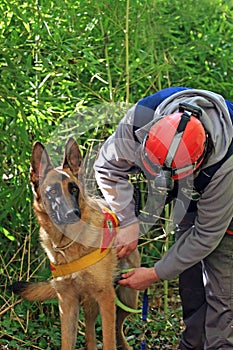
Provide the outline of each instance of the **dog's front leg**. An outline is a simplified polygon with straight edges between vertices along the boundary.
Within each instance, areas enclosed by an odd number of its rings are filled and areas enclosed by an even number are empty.
[[[94,299],[93,300],[89,299],[84,304],[85,319],[86,327],[85,335],[86,341],[87,350],[96,350],[97,347],[96,342],[96,334],[95,327],[96,319],[98,315],[99,311],[98,305]]]
[[[103,344],[103,350],[116,350],[116,343],[115,324],[116,320],[115,303],[115,294],[114,289],[113,287],[109,287],[109,289],[101,292],[98,297],[98,303],[99,305],[102,322]]]
[[[58,293],[59,304],[59,308],[61,323],[61,331],[62,345],[61,350],[74,350],[75,348],[77,337],[77,330],[79,311],[79,298],[74,294],[72,290],[67,288],[62,293]]]

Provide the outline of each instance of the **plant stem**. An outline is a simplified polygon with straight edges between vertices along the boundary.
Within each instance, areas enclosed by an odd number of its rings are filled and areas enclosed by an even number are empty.
[[[126,18],[125,35],[125,41],[126,55],[125,59],[127,60],[125,62],[126,66],[126,102],[128,105],[129,101],[129,82],[130,78],[129,69],[129,6],[130,0],[127,0],[126,5]]]
[[[104,52],[105,60],[106,64],[105,64],[107,72],[109,89],[109,96],[110,102],[113,102],[113,92],[112,79],[111,72],[109,55],[108,50],[108,46],[109,40],[108,33],[105,31],[103,23],[101,17],[100,18],[100,27],[102,35],[104,39]],[[99,7],[97,4],[98,11],[99,13],[101,12]]]

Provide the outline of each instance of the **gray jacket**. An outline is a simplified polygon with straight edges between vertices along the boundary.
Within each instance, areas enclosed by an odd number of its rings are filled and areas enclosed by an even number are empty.
[[[233,160],[231,156],[214,175],[198,202],[194,222],[184,227],[182,235],[163,257],[160,261],[155,264],[156,271],[161,279],[171,279],[207,256],[216,248],[224,235],[231,222],[233,214]],[[110,136],[102,147],[98,158],[95,164],[96,180],[108,204],[117,215],[122,228],[139,220],[135,215],[135,205],[133,197],[133,188],[128,179],[129,174],[136,173],[141,165],[139,157],[139,150],[140,144],[150,127],[151,121],[140,127],[136,132],[137,139],[134,134],[136,104],[127,113],[120,123],[114,134]],[[224,157],[232,140],[233,132],[232,124],[228,109],[222,96],[209,91],[192,89],[178,92],[167,98],[155,109],[153,120],[177,111],[180,101],[195,104],[202,108],[201,121],[211,137],[213,146],[206,162],[202,164],[203,169],[217,162]],[[149,112],[145,108],[145,115]],[[143,119],[143,109],[141,113]]]

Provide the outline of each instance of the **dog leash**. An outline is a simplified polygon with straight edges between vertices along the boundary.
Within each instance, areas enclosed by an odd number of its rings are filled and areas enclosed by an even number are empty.
[[[143,323],[142,328],[142,333],[141,350],[146,350],[146,336],[147,326],[148,310],[149,300],[150,290],[149,288],[144,291],[143,296],[142,305],[142,309],[140,310],[133,309],[125,305],[121,302],[117,296],[117,294],[115,294],[115,301],[116,305],[125,311],[135,314],[136,313],[141,313],[142,315],[142,319]],[[115,286],[117,290],[118,286],[119,288],[118,281],[122,279],[121,274],[124,273],[128,272],[133,270],[135,268],[129,268],[131,269],[122,270],[120,275],[116,278],[114,282],[114,286]]]
[[[142,319],[143,323],[142,328],[142,337],[140,350],[145,350],[147,349],[146,340],[147,323],[148,311],[148,307],[149,295],[150,293],[148,289],[146,289],[143,294],[143,298],[142,309],[140,310],[133,309],[127,306],[121,302],[117,296],[116,294],[115,297],[115,301],[116,305],[125,311],[128,312],[135,314],[138,313],[142,313]]]
[[[141,313],[141,309],[134,309],[122,303],[118,297],[116,293],[115,295],[115,302],[116,306],[117,306],[123,310],[127,312],[135,314],[140,313]]]
[[[142,338],[141,345],[141,350],[146,350],[146,335],[147,325],[148,309],[148,305],[150,290],[148,289],[146,289],[143,294],[142,314],[143,328]]]
[[[135,314],[140,313],[141,313],[142,310],[140,309],[134,309],[128,306],[121,302],[121,301],[118,297],[116,292],[115,295],[115,302],[116,306],[117,306],[123,310],[127,312]],[[114,283],[115,291],[120,287],[118,283],[122,278],[122,274],[125,273],[129,272],[133,270],[134,270],[134,268],[130,268],[128,269],[124,269],[120,271],[120,275],[119,275],[114,279]]]

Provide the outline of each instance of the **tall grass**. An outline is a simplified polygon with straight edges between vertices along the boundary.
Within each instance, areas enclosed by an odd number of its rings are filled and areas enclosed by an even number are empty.
[[[3,0],[0,4],[1,51],[0,117],[1,136],[0,141],[1,181],[0,198],[0,258],[1,284],[0,307],[1,322],[0,329],[0,344],[8,344],[9,348],[52,349],[59,348],[58,312],[56,303],[32,304],[22,302],[7,292],[7,285],[18,279],[44,279],[50,276],[47,262],[38,242],[37,228],[31,206],[32,198],[28,178],[29,161],[32,144],[36,139],[50,143],[63,144],[67,135],[74,130],[84,153],[91,150],[95,153],[101,143],[115,129],[117,122],[129,105],[146,95],[165,87],[173,85],[183,85],[213,90],[222,94],[229,99],[233,99],[232,81],[233,77],[232,34],[232,2],[216,0],[180,0],[110,1],[85,1]],[[176,341],[177,328],[159,319],[157,326],[150,330],[150,346],[155,349],[160,338],[160,348]],[[163,253],[164,240],[147,237],[141,247],[144,263],[151,264]],[[132,332],[136,334],[134,348],[138,348],[140,319],[131,321]],[[108,111],[113,104],[121,107]],[[170,283],[167,293],[174,289]],[[165,335],[159,325],[167,329]],[[88,127],[83,128],[84,119]],[[152,319],[158,319],[157,312]],[[68,122],[73,114],[72,123]],[[154,298],[150,303],[155,304]]]

